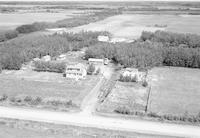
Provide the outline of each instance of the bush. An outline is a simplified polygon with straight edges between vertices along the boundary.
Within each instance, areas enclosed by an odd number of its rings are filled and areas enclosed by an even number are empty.
[[[148,85],[148,82],[146,80],[142,82],[142,86],[145,87],[149,86]]]
[[[113,111],[117,113],[129,115],[130,114],[130,110],[126,107],[120,107],[122,106],[118,107]]]
[[[94,64],[90,64],[87,69],[87,74],[90,75],[91,75],[95,72],[95,68]]]
[[[33,105],[37,105],[41,104],[42,100],[42,98],[37,96],[37,97],[32,98],[32,101],[29,103]]]
[[[33,70],[40,71],[46,71],[51,72],[64,73],[64,72],[66,68],[66,66],[64,62],[60,63],[56,62],[51,62],[39,61],[35,61],[34,64],[35,69]]]
[[[25,96],[24,101],[27,102],[31,102],[33,100],[31,96]]]
[[[0,96],[0,101],[4,101],[7,100],[8,96],[6,94],[2,94],[4,95]]]
[[[97,75],[102,71],[100,70],[102,69],[98,68],[95,73],[95,75]]]

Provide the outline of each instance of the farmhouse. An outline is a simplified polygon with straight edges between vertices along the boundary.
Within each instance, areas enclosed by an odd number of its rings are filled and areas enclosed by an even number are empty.
[[[67,65],[66,68],[65,72],[66,76],[66,78],[70,78],[78,80],[80,79],[84,79],[86,77],[87,73],[86,68],[83,64],[79,63],[77,64]]]
[[[126,68],[122,73],[123,76],[131,76],[132,78],[136,77],[137,79],[137,81],[144,81],[145,80],[146,72],[138,71],[138,69],[134,68]]]

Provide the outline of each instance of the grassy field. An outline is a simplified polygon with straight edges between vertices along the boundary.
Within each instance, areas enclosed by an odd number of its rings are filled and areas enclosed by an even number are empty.
[[[197,115],[200,111],[200,78],[200,70],[198,69],[193,69],[174,67],[162,67],[160,68],[156,68],[152,69],[149,73],[149,76],[152,80],[151,85],[152,85],[149,110],[150,111],[157,113],[161,115],[163,114],[182,115],[187,112],[192,115]]]
[[[117,131],[101,129],[93,128],[71,126],[59,125],[51,124],[47,123],[43,123],[26,121],[18,120],[4,119],[0,119],[0,137],[3,138],[54,138],[137,138],[173,138],[168,136],[153,135],[137,133],[131,132]]]
[[[151,31],[153,32],[157,30],[163,30],[176,32],[185,33],[193,33],[200,34],[200,26],[199,24],[200,20],[200,16],[198,15],[170,15],[166,14],[162,15],[156,14],[149,15],[141,14],[122,14],[124,15],[119,15],[110,17],[102,21],[97,22],[82,26],[74,28],[71,31],[77,32],[82,30],[99,31],[108,31],[112,34],[114,38],[120,38],[135,39],[141,36],[142,31]],[[164,27],[158,27],[160,26],[166,26]]]
[[[43,98],[52,98],[50,97],[59,98],[64,98],[67,100],[71,100],[78,105],[80,104],[83,99],[90,91],[95,85],[98,81],[98,77],[94,76],[89,76],[85,79],[87,80],[76,81],[68,80],[69,79],[63,77],[62,74],[45,72],[40,72],[40,73],[33,71],[25,71],[22,70],[18,71],[3,71],[3,72],[0,76],[0,95],[5,94],[9,96],[27,95],[34,96],[39,96]]]
[[[100,111],[107,112],[112,112],[116,109],[120,107],[125,107],[129,109],[131,111],[137,111],[144,112],[146,104],[147,98],[147,89],[141,86],[141,84],[134,83],[118,82],[117,82],[114,88],[106,99],[100,106]]]

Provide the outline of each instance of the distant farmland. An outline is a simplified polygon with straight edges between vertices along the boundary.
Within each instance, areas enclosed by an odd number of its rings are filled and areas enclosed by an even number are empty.
[[[97,31],[109,31],[114,37],[119,38],[123,38],[134,39],[139,38],[143,30],[144,31],[151,31],[153,32],[157,30],[163,30],[182,33],[189,33],[200,34],[200,23],[199,25],[200,20],[200,16],[198,15],[164,15],[154,14],[150,15],[140,14],[123,14],[121,15],[113,16],[108,18],[104,20],[74,28],[71,31],[77,32],[82,30]]]

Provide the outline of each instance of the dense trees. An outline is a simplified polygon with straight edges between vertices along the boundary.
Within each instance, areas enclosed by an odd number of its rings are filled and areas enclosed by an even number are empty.
[[[14,30],[6,30],[8,31],[4,31],[0,32],[0,42],[1,42],[14,38],[18,36],[18,31]]]
[[[43,30],[49,27],[53,27],[53,24],[52,23],[40,22],[36,22],[32,24],[22,25],[16,28],[16,32],[17,31],[20,33],[29,33],[41,30]]]
[[[162,58],[162,50],[160,44],[156,43],[140,42],[139,43],[129,44],[124,43],[112,44],[105,44],[107,43],[101,44],[97,44],[94,46],[89,48],[86,52],[86,58],[96,57],[100,58],[104,57],[106,58],[113,59],[114,61],[123,65],[126,67],[130,67],[131,66],[139,68],[143,68],[148,67],[161,65],[163,59]]]
[[[200,49],[200,36],[195,34],[186,34],[176,33],[160,31],[156,31],[155,33],[149,32],[143,32],[141,36],[141,40],[144,41],[148,40],[154,42],[160,42],[164,44],[164,46],[171,47],[184,47],[195,48],[199,47]]]
[[[67,33],[62,35],[53,35],[49,36],[39,35],[29,35],[17,38],[11,41],[2,43],[0,46],[0,63],[3,69],[20,69],[21,65],[25,62],[29,61],[36,57],[41,57],[48,54],[53,57],[69,51],[75,50],[80,50],[81,48],[88,47],[85,57],[86,59],[91,58],[106,58],[111,59],[117,63],[121,64],[125,67],[148,68],[161,65],[174,66],[188,67],[193,68],[200,68],[200,46],[199,39],[195,40],[199,37],[198,35],[180,34],[158,31],[154,33],[144,32],[143,33],[140,39],[133,43],[115,43],[117,44],[98,42],[97,37],[100,35],[111,35],[106,32],[82,32],[75,34],[71,33]]]
[[[22,64],[31,60],[36,57],[40,58],[48,54],[53,57],[67,52],[71,50],[80,50],[81,48],[90,46],[98,42],[97,39],[98,34],[104,33],[102,32],[82,32],[79,34],[71,34],[73,33],[62,35],[55,35],[51,36],[37,35],[28,35],[14,39],[14,40],[7,42],[4,43],[0,45],[0,65],[1,63],[3,69],[16,69],[16,70],[20,69]]]
[[[51,62],[39,61],[35,61],[34,64],[35,69],[33,70],[40,71],[46,71],[51,72],[64,73],[64,72],[66,68],[66,64],[61,62],[62,63],[55,62]]]
[[[200,48],[190,48],[176,47],[166,46],[165,43],[152,41],[154,42],[148,41],[139,41],[134,43],[128,44],[123,43],[113,44],[97,44],[92,47],[89,48],[86,52],[86,58],[94,57],[98,57],[99,58],[104,57],[112,59],[116,62],[126,67],[147,68],[163,65],[172,66],[190,67],[193,68],[200,68]]]

